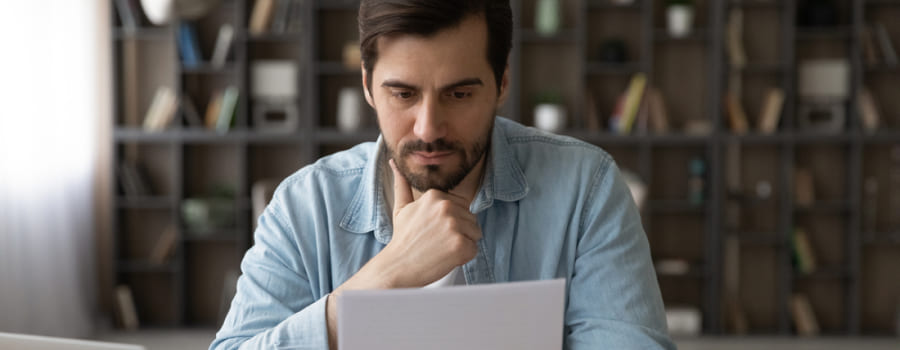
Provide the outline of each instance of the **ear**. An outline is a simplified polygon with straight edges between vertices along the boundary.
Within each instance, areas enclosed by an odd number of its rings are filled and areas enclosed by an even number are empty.
[[[361,64],[362,81],[362,85],[365,97],[368,104],[373,108],[375,108],[373,99],[370,93],[368,81],[369,78],[366,71],[364,64]]]
[[[509,87],[509,63],[504,71],[503,76],[501,80],[501,84],[497,104],[497,108],[500,108],[505,102],[508,97]]]

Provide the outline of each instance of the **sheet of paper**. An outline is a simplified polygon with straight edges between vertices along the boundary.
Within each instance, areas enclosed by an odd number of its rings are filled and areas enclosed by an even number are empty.
[[[565,279],[450,287],[431,289],[404,289],[369,291],[346,291],[338,298],[338,344],[341,350],[360,350],[481,349],[558,350],[562,348],[565,284]]]

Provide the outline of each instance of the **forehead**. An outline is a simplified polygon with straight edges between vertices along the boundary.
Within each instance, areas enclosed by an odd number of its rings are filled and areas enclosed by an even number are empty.
[[[378,38],[378,59],[373,70],[373,79],[377,82],[386,79],[400,79],[406,81],[418,81],[429,77],[435,80],[457,79],[461,76],[480,76],[491,73],[491,68],[487,58],[487,26],[482,16],[468,16],[456,26],[444,29],[430,36],[410,35],[397,35]]]

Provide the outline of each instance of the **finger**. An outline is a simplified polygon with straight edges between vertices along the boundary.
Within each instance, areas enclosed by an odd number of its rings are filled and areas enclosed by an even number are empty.
[[[389,159],[389,163],[393,171],[394,203],[393,214],[394,212],[395,217],[398,211],[413,201],[413,196],[411,188],[403,175],[399,171],[393,159]]]

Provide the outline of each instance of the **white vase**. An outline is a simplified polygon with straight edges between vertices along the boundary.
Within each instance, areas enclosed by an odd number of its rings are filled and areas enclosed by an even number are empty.
[[[667,26],[669,35],[675,38],[682,38],[690,35],[693,24],[693,19],[694,15],[692,6],[686,5],[671,5],[667,7]]]
[[[538,0],[535,16],[535,29],[540,35],[547,36],[552,36],[558,33],[560,25],[560,7],[559,0]]]
[[[174,0],[141,0],[142,10],[150,22],[155,25],[164,25],[172,19],[174,12]]]
[[[556,104],[538,104],[534,110],[534,126],[540,129],[552,132],[558,132],[564,130],[566,122],[566,111],[564,106]]]
[[[359,130],[362,126],[363,121],[362,108],[362,94],[359,88],[353,87],[346,87],[339,90],[336,121],[338,130],[344,132],[351,132]]]

